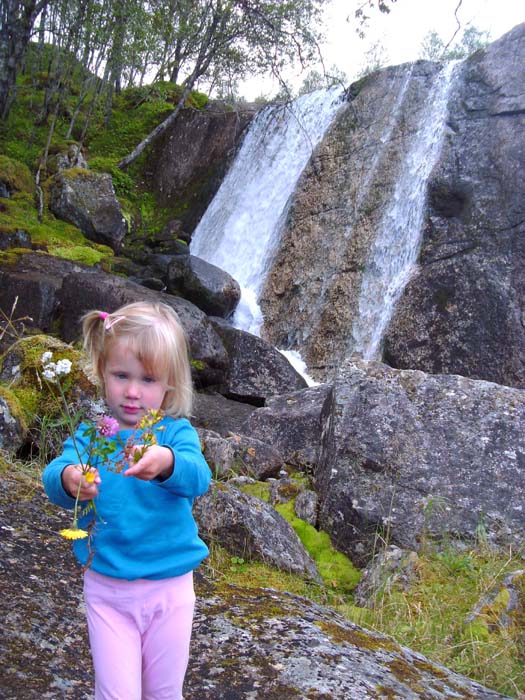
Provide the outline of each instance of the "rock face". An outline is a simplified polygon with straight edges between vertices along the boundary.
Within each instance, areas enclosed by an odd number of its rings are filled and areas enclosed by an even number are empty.
[[[162,207],[174,207],[185,229],[190,231],[194,229],[218,187],[229,163],[244,134],[244,130],[256,114],[258,106],[247,104],[234,108],[218,101],[212,101],[201,111],[186,109],[181,112],[173,126],[153,149],[145,169],[145,174]]]
[[[286,700],[300,698],[371,700],[386,696],[391,700],[426,700],[431,687],[433,700],[511,700],[444,668],[384,637],[354,625],[332,611],[298,597],[266,589],[244,589],[211,582],[196,574],[197,603],[189,664],[184,693],[186,700]],[[0,587],[11,594],[0,596],[0,612],[2,619],[2,663],[0,667],[0,686],[5,700],[90,700],[93,696],[93,679],[81,593],[81,573],[75,566],[69,546],[54,533],[63,525],[63,513],[48,505],[40,489],[30,491],[25,483],[4,474],[0,490],[0,523],[3,535],[0,541]]]
[[[359,564],[367,563],[378,533],[399,547],[416,550],[424,538],[440,540],[444,538],[475,542],[479,536],[495,544],[518,544],[525,535],[524,487],[525,443],[523,424],[525,417],[525,392],[483,381],[470,380],[456,375],[429,375],[418,371],[394,370],[381,363],[345,362],[336,385],[336,401],[333,449],[328,450],[329,459],[317,472],[317,489],[320,499],[320,526],[330,534],[335,545]]]
[[[419,263],[386,333],[384,361],[401,368],[414,368],[434,373],[455,373],[525,388],[525,332],[523,323],[525,303],[525,184],[522,176],[525,166],[525,96],[522,68],[525,58],[525,23],[454,68],[449,89],[448,106],[435,129],[442,129],[441,144],[426,186],[426,201],[417,228],[424,233]],[[422,178],[413,147],[429,129],[429,107],[433,104],[435,87],[444,71],[439,64],[420,62],[384,69],[352,85],[347,108],[341,111],[304,172],[290,207],[279,251],[265,284],[261,304],[265,320],[263,335],[278,346],[299,349],[313,376],[321,380],[332,379],[342,358],[361,349],[359,324],[367,298],[366,273],[373,280],[380,272],[372,257],[380,246],[375,239],[382,224],[388,219],[392,224],[404,200],[412,196]],[[412,173],[413,183],[396,204],[393,195],[403,172]]]
[[[227,318],[232,314],[240,298],[241,292],[239,284],[226,272],[215,266],[193,255],[181,255],[172,257],[168,268],[167,279],[167,292],[174,294],[178,294],[189,300],[209,315]]]
[[[450,131],[429,183],[429,202],[418,269],[405,291],[386,336],[385,360],[395,367],[416,368],[433,373],[454,373],[525,388],[525,189],[525,85],[523,79],[523,64],[525,60],[525,23],[483,51],[475,54],[463,64],[450,100]]]
[[[56,175],[51,191],[50,208],[55,215],[79,228],[86,237],[90,240],[110,246],[116,253],[127,230],[127,226],[114,190],[111,176],[107,174],[97,174],[81,168],[76,168],[62,171]]]
[[[302,175],[293,198],[275,262],[266,280],[261,301],[264,318],[263,335],[278,346],[298,349],[314,378],[331,381],[340,362],[351,349],[353,322],[359,311],[359,294],[362,276],[374,238],[395,187],[407,151],[419,129],[439,66],[426,62],[384,69],[364,79],[350,89],[347,106],[341,109]]]

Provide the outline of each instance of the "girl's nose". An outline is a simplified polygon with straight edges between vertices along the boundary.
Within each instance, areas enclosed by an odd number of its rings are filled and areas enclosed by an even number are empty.
[[[138,383],[133,381],[130,381],[126,386],[126,396],[131,398],[135,398],[139,396],[140,392]]]

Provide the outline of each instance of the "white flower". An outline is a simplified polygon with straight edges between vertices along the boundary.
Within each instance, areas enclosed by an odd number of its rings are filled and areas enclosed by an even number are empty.
[[[72,364],[70,360],[66,359],[60,359],[56,364],[55,371],[57,375],[65,374],[69,374],[71,370]]]
[[[53,353],[49,351],[45,351],[47,352],[44,352],[41,358],[41,361],[44,365],[52,359]]]
[[[45,370],[41,373],[45,379],[49,381],[55,381],[56,375],[54,370],[48,365]]]

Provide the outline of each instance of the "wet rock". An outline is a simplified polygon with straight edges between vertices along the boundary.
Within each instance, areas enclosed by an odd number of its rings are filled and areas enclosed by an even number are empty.
[[[324,462],[331,434],[333,402],[334,398],[332,385],[319,385],[269,398],[265,406],[254,411],[242,427],[240,431],[274,446],[281,454],[286,463],[296,468],[310,472],[318,465]]]
[[[222,319],[213,318],[212,322],[216,331],[221,337],[230,357],[230,372],[224,384],[219,387],[219,391],[227,397],[246,402],[258,406],[264,405],[266,399],[274,395],[296,390],[306,387],[306,381],[293,367],[285,356],[264,340],[248,332],[237,329]]]

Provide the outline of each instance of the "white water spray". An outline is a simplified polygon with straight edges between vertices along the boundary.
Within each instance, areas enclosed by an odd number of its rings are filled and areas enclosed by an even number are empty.
[[[437,158],[445,130],[448,98],[455,63],[448,63],[436,79],[436,84],[427,99],[427,107],[423,111],[418,132],[415,136],[413,145],[404,161],[394,193],[375,237],[362,281],[359,302],[359,309],[352,331],[353,351],[361,353],[365,360],[375,359],[378,355],[382,339],[395,307],[412,273],[419,254],[424,213],[428,178]]]
[[[191,244],[191,253],[225,270],[237,280],[241,287],[241,298],[233,320],[234,326],[258,335],[263,319],[258,304],[258,298],[276,251],[291,197],[298,180],[314,149],[328,128],[343,100],[343,89],[333,88],[302,96],[289,105],[268,107],[260,112],[254,120],[228,173],[194,233]]]

